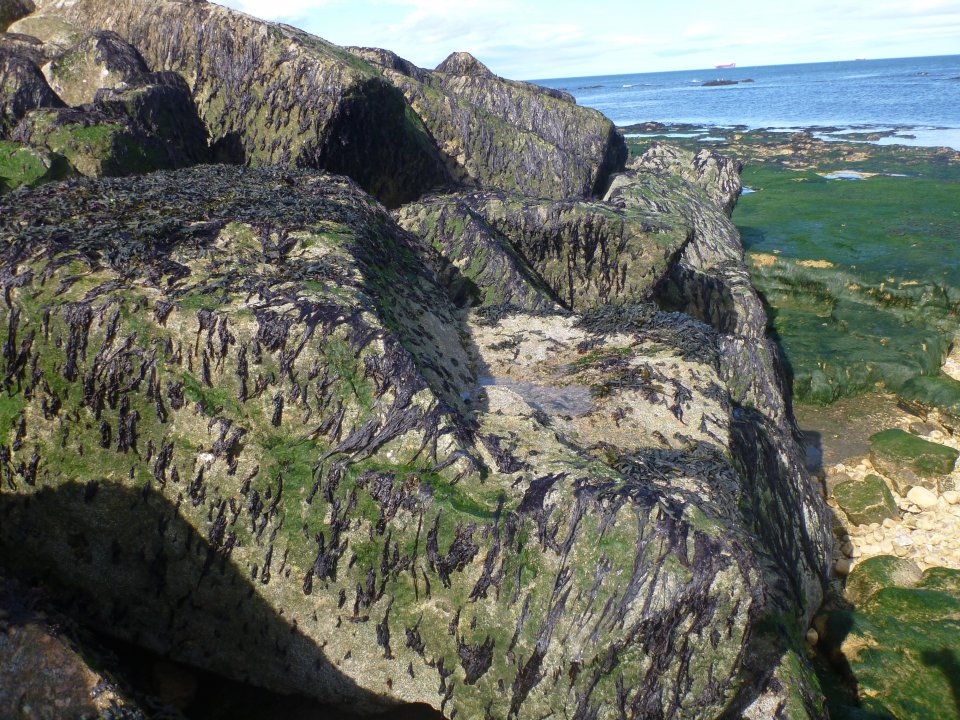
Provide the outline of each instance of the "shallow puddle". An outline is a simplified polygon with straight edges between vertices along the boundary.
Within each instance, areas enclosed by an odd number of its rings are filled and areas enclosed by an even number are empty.
[[[526,403],[534,409],[548,414],[575,417],[585,415],[593,410],[593,399],[590,389],[585,385],[572,384],[559,387],[540,385],[530,382],[517,381],[506,378],[486,376],[479,378],[479,385],[483,387],[496,386],[506,388],[520,395]]]

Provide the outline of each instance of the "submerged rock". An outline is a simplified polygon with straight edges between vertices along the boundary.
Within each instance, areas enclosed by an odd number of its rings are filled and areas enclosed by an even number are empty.
[[[85,38],[81,43],[55,59],[42,69],[52,89],[69,105],[75,106],[93,102],[99,89],[123,86],[134,77],[150,70],[137,50],[112,32],[97,32]]]
[[[427,702],[450,716],[716,717],[748,710],[762,696],[785,708],[783,678],[797,677],[803,713],[819,718],[814,694],[791,665],[790,644],[820,602],[828,527],[788,434],[758,412],[734,407],[719,370],[716,331],[684,315],[620,304],[615,330],[605,330],[605,309],[584,318],[507,310],[461,317],[432,268],[435,249],[398,227],[379,205],[342,178],[291,171],[203,166],[145,177],[76,182],[15,193],[0,202],[1,263],[8,301],[0,307],[2,396],[0,400],[0,547],[18,574],[44,576],[71,612],[119,637],[216,673],[365,710],[402,702]],[[472,394],[481,368],[550,390],[537,396],[564,399],[563,386],[590,387],[593,405],[543,404]],[[592,217],[621,218],[622,213],[590,205]]]

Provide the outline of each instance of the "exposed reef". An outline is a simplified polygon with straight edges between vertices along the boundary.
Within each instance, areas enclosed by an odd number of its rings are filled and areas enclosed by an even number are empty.
[[[762,718],[823,718],[821,695],[803,658],[803,635],[822,598],[831,544],[824,503],[807,476],[762,306],[750,284],[738,235],[728,216],[740,193],[739,164],[716,155],[656,147],[624,170],[625,145],[608,120],[563,93],[501,79],[466,52],[452,55],[432,72],[382,50],[344,50],[313,36],[202,2],[47,0],[23,23],[70,24],[83,35],[38,71],[36,57],[16,51],[32,94],[22,112],[5,111],[14,130],[0,155],[18,158],[22,188],[0,197],[0,556],[11,574],[43,583],[66,613],[112,637],[223,677],[368,713],[424,702],[450,718]],[[43,186],[59,158],[75,177]]]

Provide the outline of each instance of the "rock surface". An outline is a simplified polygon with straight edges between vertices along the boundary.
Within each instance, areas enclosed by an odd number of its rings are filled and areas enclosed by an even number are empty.
[[[621,170],[628,154],[624,143],[611,122],[596,111],[578,106],[569,94],[531,84],[501,79],[468,53],[453,53],[432,72],[418,68],[389,51],[366,48],[351,48],[360,57],[378,66],[386,79],[401,89],[440,147],[452,176],[460,182],[542,198],[561,199],[602,194],[611,173]]]
[[[875,434],[870,438],[871,448],[870,458],[874,466],[893,481],[901,495],[905,495],[909,487],[919,485],[929,489],[942,491],[955,488],[951,487],[938,488],[939,484],[948,482],[947,477],[954,469],[959,453],[955,449],[925,440],[904,430],[892,429]]]
[[[30,36],[39,39],[43,44],[45,53],[50,56],[55,56],[75,45],[83,38],[83,31],[57,14],[45,14],[41,10],[21,19],[9,26],[8,32]]]
[[[112,32],[96,32],[87,37],[79,44],[53,60],[43,68],[44,74],[53,90],[69,105],[76,106],[93,102],[98,90],[105,88],[114,88],[124,85],[134,77],[150,70],[137,50]]]
[[[848,480],[837,485],[834,489],[834,495],[840,507],[851,521],[858,526],[873,523],[881,523],[884,519],[898,517],[898,509],[895,501],[889,489],[883,479],[876,475],[868,475],[862,482]]]
[[[154,69],[177,71],[189,82],[201,116],[211,133],[213,142],[232,148],[233,156],[257,165],[276,163],[285,165],[319,167],[349,176],[387,205],[395,206],[449,182],[448,173],[422,122],[410,111],[401,93],[382,79],[375,69],[341,48],[288,26],[264,22],[211,3],[186,3],[170,0],[146,3],[141,0],[83,0],[66,3],[48,0],[41,3],[41,11],[55,12],[90,31],[113,30],[138,49]]]
[[[12,129],[29,111],[39,108],[55,108],[65,106],[61,99],[52,91],[40,70],[30,58],[16,54],[16,49],[10,50],[0,50],[0,139],[8,138]]]
[[[78,182],[19,193],[0,203],[6,303],[1,307],[5,393],[0,400],[0,545],[21,573],[50,575],[61,602],[112,634],[225,675],[364,709],[417,700],[462,717],[541,716],[562,711],[586,717],[713,717],[747,710],[768,693],[783,696],[791,635],[800,637],[821,595],[828,526],[785,428],[756,410],[735,407],[721,371],[722,333],[686,316],[631,304],[597,307],[578,317],[492,308],[463,321],[434,272],[436,249],[398,228],[382,208],[345,180],[293,171],[202,167],[140,178]],[[801,711],[818,718],[814,694],[798,694]],[[508,385],[481,381],[511,375]],[[52,523],[69,533],[40,532]]]

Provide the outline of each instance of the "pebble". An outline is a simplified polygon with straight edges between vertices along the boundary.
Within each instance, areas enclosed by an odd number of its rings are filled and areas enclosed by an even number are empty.
[[[945,501],[951,505],[957,505],[960,501],[960,492],[956,491],[945,491],[942,496]]]
[[[811,646],[815,646],[819,640],[819,634],[817,630],[811,627],[806,634],[806,640]]]
[[[892,553],[894,549],[891,541],[886,539],[881,542],[879,546],[882,553],[888,554]]]
[[[852,562],[848,559],[844,558],[837,561],[835,567],[836,574],[841,576],[845,576],[849,574],[852,568]]]
[[[891,518],[885,518],[882,523],[883,527],[890,529],[896,527],[897,523]]]
[[[907,494],[907,499],[916,506],[921,509],[929,509],[937,506],[937,496],[930,490],[921,486],[916,486],[911,488]]]

